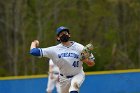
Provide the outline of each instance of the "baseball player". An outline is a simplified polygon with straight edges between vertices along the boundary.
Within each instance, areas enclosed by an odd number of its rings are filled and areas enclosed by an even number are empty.
[[[34,40],[31,44],[30,50],[30,54],[32,54],[34,56],[48,57],[48,58],[52,59],[52,60],[58,67],[60,71],[59,81],[60,83],[60,92],[63,93],[79,93],[79,89],[85,78],[85,73],[84,73],[82,64],[85,63],[89,66],[94,66],[95,63],[94,60],[95,59],[92,53],[89,53],[88,51],[85,53],[83,53],[83,50],[89,50],[89,48],[83,46],[83,45],[76,42],[72,41],[69,40],[71,36],[70,33],[69,29],[66,27],[62,26],[58,28],[57,27],[56,33],[56,37],[58,42],[59,40],[60,44],[53,46],[45,48],[38,48],[39,44],[39,42],[38,40]]]
[[[49,72],[48,83],[46,91],[48,93],[52,93],[53,90],[56,85],[57,93],[60,93],[60,89],[59,80],[59,68],[55,65],[51,59],[49,61],[49,70],[48,74]]]

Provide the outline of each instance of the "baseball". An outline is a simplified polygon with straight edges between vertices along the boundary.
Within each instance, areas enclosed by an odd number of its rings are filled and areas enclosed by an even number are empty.
[[[34,42],[35,42],[38,47],[39,45],[39,41],[38,40],[34,40]]]

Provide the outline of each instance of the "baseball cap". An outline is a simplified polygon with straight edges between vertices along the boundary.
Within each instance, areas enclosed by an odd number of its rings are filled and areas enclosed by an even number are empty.
[[[67,31],[69,34],[69,29],[67,27],[61,26],[60,27],[56,29],[56,34],[58,35],[63,31]]]

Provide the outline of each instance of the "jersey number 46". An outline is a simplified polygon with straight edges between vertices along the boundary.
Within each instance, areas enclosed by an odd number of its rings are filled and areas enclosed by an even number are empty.
[[[78,67],[79,65],[79,61],[74,61],[72,65],[74,67]]]

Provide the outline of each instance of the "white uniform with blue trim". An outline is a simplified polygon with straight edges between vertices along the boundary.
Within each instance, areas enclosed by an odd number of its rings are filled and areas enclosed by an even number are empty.
[[[60,73],[60,79],[61,93],[68,93],[68,91],[78,91],[80,86],[83,82],[85,78],[85,75],[83,69],[83,65],[82,67],[83,62],[80,61],[81,53],[84,47],[84,46],[76,42],[72,41],[71,40],[72,45],[68,47],[62,45],[61,43],[55,46],[50,47],[46,48],[40,48],[42,58],[43,57],[47,57],[51,59],[52,59],[53,62],[59,67]],[[75,82],[79,85],[77,86],[74,85]]]

